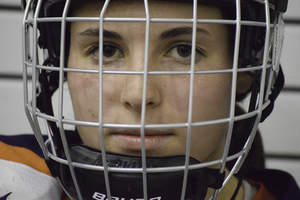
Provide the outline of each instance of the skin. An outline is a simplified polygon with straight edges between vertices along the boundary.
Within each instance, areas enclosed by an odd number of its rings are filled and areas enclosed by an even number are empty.
[[[147,88],[145,124],[162,124],[187,123],[188,117],[190,75],[148,75]],[[189,52],[192,41],[191,24],[171,23],[151,23],[148,62],[148,71],[190,71],[190,56]],[[144,71],[145,33],[145,23],[107,23],[103,25],[106,32],[103,39],[105,51],[103,65],[103,70]],[[141,124],[143,81],[143,75],[121,75],[103,74],[103,122],[117,124]],[[225,118],[229,117],[231,85],[232,78],[230,73],[217,74],[195,75],[194,88],[192,122],[198,122]],[[196,49],[195,70],[231,69],[232,65],[232,57],[229,50],[228,32],[225,25],[211,24],[198,24],[198,29],[196,37]],[[68,68],[83,69],[99,69],[99,52],[97,48],[99,41],[98,33],[99,23],[95,22],[73,22],[71,26],[70,49],[68,64]],[[97,74],[68,72],[68,82],[76,120],[98,122],[99,102],[99,79]],[[200,126],[191,129],[191,140],[190,155],[201,162],[205,162],[221,158],[223,151],[228,124],[224,124]],[[145,140],[146,154],[150,156],[158,156],[180,154],[186,154],[187,128],[171,128],[167,129],[145,129]],[[133,155],[141,155],[140,129],[112,129],[104,128],[103,132],[105,140],[105,147],[107,151]],[[192,4],[181,3],[157,2],[149,2],[151,17],[169,17],[192,18]],[[106,11],[106,17],[145,17],[143,3],[135,1],[128,3],[113,1]],[[101,149],[98,128],[77,126],[79,133],[84,143],[95,148]],[[87,3],[74,12],[74,16],[98,16],[102,7],[100,3]],[[222,19],[222,14],[218,8],[198,5],[198,18]],[[218,199],[230,199],[236,185],[236,179],[232,178]],[[244,91],[249,85],[242,76],[238,80],[244,88],[237,88],[237,91]],[[209,189],[208,197],[213,193]],[[237,199],[242,197],[241,191]]]

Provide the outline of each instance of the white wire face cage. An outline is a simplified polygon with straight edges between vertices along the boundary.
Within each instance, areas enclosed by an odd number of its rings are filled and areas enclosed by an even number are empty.
[[[149,199],[153,200],[176,199],[186,200],[215,199],[234,175],[240,180],[233,197],[235,197],[243,179],[247,177],[247,168],[254,166],[255,144],[258,124],[266,118],[272,110],[274,102],[282,87],[284,81],[279,62],[283,36],[282,14],[286,11],[287,1],[275,0],[261,0],[245,1],[239,0],[205,1],[105,1],[55,0],[41,1],[32,0],[27,3],[23,24],[23,46],[25,111],[37,139],[42,149],[51,173],[58,179],[68,195],[75,199]],[[42,132],[46,125],[46,133]]]

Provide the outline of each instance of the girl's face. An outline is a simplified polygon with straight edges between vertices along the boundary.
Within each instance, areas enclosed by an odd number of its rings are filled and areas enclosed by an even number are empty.
[[[145,144],[147,156],[156,156],[180,154],[185,154],[188,128],[177,128],[171,125],[177,123],[187,124],[189,113],[190,75],[156,75],[152,72],[147,78],[145,122]],[[173,71],[190,71],[191,67],[192,23],[150,23],[148,54],[148,72]],[[143,72],[145,59],[145,35],[146,27],[145,22],[105,22],[103,37],[103,71],[134,71]],[[118,124],[137,125],[141,124],[142,98],[144,76],[140,73],[127,75],[105,73],[102,77],[102,118],[104,124]],[[229,117],[231,85],[232,77],[230,73],[212,73],[208,74],[195,74],[193,84],[192,112],[190,116],[193,123],[227,118]],[[230,69],[232,65],[228,31],[225,25],[201,23],[197,25],[195,67],[195,71]],[[98,70],[99,66],[99,22],[72,22],[71,27],[70,50],[68,61],[68,68]],[[76,120],[95,122],[99,122],[99,75],[91,73],[68,72],[68,82]],[[191,156],[202,162],[220,158],[223,151],[223,145],[228,126],[227,122],[215,125],[195,126],[191,129],[190,157]],[[103,128],[106,150],[123,154],[136,155],[141,155],[141,141],[139,125],[133,128],[123,127],[125,128]],[[149,1],[150,18],[173,18],[192,19],[192,4],[184,3]],[[145,14],[143,2],[137,1],[126,2],[122,1],[113,2],[109,6],[104,17],[145,18]],[[77,126],[79,133],[84,143],[95,148],[101,148],[100,144],[99,129],[85,126]],[[81,17],[83,16],[98,17],[102,8],[101,2],[84,4],[75,12],[75,16]],[[219,19],[223,17],[219,9],[208,6],[198,5],[198,18],[205,19]],[[170,124],[170,128],[147,128],[155,124]]]

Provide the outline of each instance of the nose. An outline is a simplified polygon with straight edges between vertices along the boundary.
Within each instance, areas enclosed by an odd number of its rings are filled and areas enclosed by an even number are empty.
[[[146,109],[157,107],[161,102],[161,96],[159,92],[159,89],[157,81],[155,79],[154,75],[148,75],[147,78],[147,83],[146,87],[143,87],[144,79],[144,75],[128,75],[125,81],[124,88],[121,95],[121,101],[124,106],[137,112],[141,112],[143,99],[143,92],[145,88],[146,90],[146,96],[144,100],[146,104]]]

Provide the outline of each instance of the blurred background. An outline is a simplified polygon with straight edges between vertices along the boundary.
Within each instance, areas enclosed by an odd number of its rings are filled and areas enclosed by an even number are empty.
[[[283,91],[276,102],[274,110],[270,117],[260,126],[267,159],[267,167],[285,170],[292,174],[300,186],[300,11],[300,1],[296,0],[290,0],[285,18],[286,27],[285,32],[285,38],[282,55],[282,64],[286,79],[286,83]],[[21,35],[23,12],[21,9],[21,0],[0,0],[0,96],[0,135],[13,135],[25,133],[33,133],[28,123],[24,112],[23,103],[22,74],[22,44]]]

